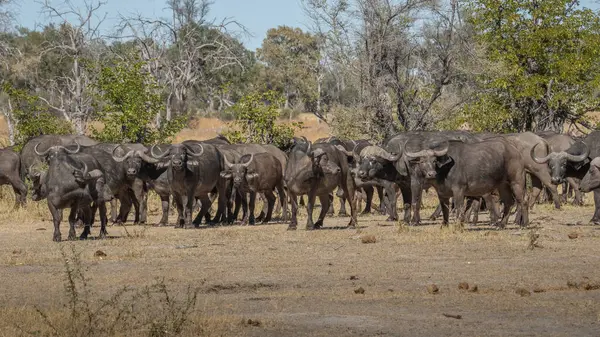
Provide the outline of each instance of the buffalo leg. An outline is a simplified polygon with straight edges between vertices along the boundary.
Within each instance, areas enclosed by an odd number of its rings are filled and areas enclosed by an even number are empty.
[[[499,228],[505,228],[508,222],[508,218],[510,214],[510,211],[512,207],[514,202],[512,193],[508,185],[504,185],[497,189],[500,195],[500,199],[503,204],[503,211],[502,218],[499,224]],[[527,210],[522,209],[518,217],[521,217]]]
[[[439,202],[440,211],[442,214],[443,219],[442,223],[445,227],[449,225],[450,201],[450,200],[451,199],[438,196]]]
[[[91,218],[91,208],[87,205],[81,208],[81,209],[84,215],[83,217],[84,219],[84,229],[81,235],[80,236],[80,240],[84,240],[87,239],[91,232],[90,230],[91,228],[90,222]]]
[[[195,200],[195,191],[191,190],[193,191],[188,191],[187,195],[185,195],[183,199],[184,213],[184,228],[191,228],[193,227],[192,220],[192,211],[194,206]]]
[[[262,201],[262,207],[261,211],[259,215],[256,219],[256,221],[262,221],[266,215],[268,207],[268,202],[266,197],[265,194],[261,193],[259,193],[258,196],[260,201]]]
[[[69,224],[70,226],[69,231],[68,240],[75,240],[76,238],[76,230],[75,230],[77,219],[77,214],[78,208],[76,204],[71,206],[70,212],[68,218]],[[84,218],[84,223],[86,224],[90,224],[85,222],[85,216]]]
[[[387,214],[386,211],[386,206],[384,200],[384,187],[382,186],[377,186],[376,189],[378,196],[380,204],[379,205],[379,211],[380,215],[384,215]]]
[[[324,221],[324,220],[327,214],[327,210],[330,202],[329,195],[325,194],[326,195],[321,195],[320,194],[319,199],[322,205],[322,208],[320,212],[319,217],[317,221],[314,225],[314,228],[318,229],[323,227]]]
[[[98,203],[98,207],[101,227],[100,225],[100,238],[104,238],[108,235],[106,227],[107,223],[107,215],[106,202],[102,201]]]
[[[48,199],[48,204],[49,210],[52,215],[53,219],[54,229],[53,237],[53,241],[58,242],[62,241],[61,240],[60,223],[62,220],[63,213],[62,209],[57,209]]]
[[[9,181],[12,187],[15,194],[15,202],[14,209],[25,206],[26,201],[27,189],[26,185],[25,185],[21,179],[17,177],[12,177]]]
[[[333,216],[335,215],[334,204],[333,202],[330,202],[330,206],[328,208],[328,215]],[[330,194],[330,201],[333,201],[333,194]]]
[[[556,186],[551,183],[551,178],[549,173],[543,173],[540,178],[531,174],[532,190],[531,197],[529,201],[529,208],[531,209],[535,203],[538,197],[543,186],[547,187],[550,190],[554,204],[556,209],[560,209],[560,200]]]
[[[113,197],[114,198],[110,200],[111,210],[111,217],[110,219],[112,223],[116,223],[118,221],[117,216],[117,209],[118,207],[117,202],[117,198]]]
[[[176,194],[173,195],[174,202],[175,202],[178,214],[178,218],[176,223],[175,228],[183,228],[185,220],[183,199],[180,195]]]
[[[386,196],[387,194],[388,204],[388,211],[389,215],[386,221],[395,221],[398,219],[397,208],[397,198],[396,191],[392,183],[386,183],[385,190]]]
[[[365,186],[363,188],[366,198],[364,211],[363,209],[362,213],[365,214],[370,214],[371,212],[373,199],[374,191],[375,190],[373,186]]]
[[[316,194],[314,190],[309,193],[308,197],[307,206],[307,222],[306,229],[309,230],[313,230],[314,228],[313,215],[314,204],[316,199]]]
[[[147,191],[147,187],[144,181],[140,179],[135,179],[135,180],[132,186],[132,190],[133,194],[132,196],[134,200],[134,206],[137,202],[138,206],[136,218],[137,219],[136,223],[143,224],[147,223],[147,198],[148,194]]]
[[[433,221],[435,221],[442,213],[442,208],[441,204],[438,204],[438,205],[432,214],[429,219]]]
[[[248,210],[248,198],[247,193],[238,191],[237,193],[239,194],[241,207],[242,211],[242,219],[241,224],[245,226],[248,222],[249,213]]]
[[[338,196],[340,200],[340,208],[338,214],[338,216],[346,216],[348,215],[346,209],[346,200],[347,202],[347,199],[350,204],[350,200],[349,197],[344,194],[342,189],[339,187],[338,186],[338,191],[341,190],[341,192],[342,196]]]
[[[291,217],[290,222],[288,226],[288,230],[296,230],[297,228],[297,223],[298,199],[296,195],[288,190],[289,197],[291,202]]]
[[[249,203],[248,207],[249,219],[249,225],[255,225],[256,221],[255,216],[255,209],[257,193],[252,191],[250,192],[249,193]]]
[[[274,208],[276,198],[273,192],[272,191],[268,191],[264,193],[267,201],[268,206],[267,211],[266,217],[262,220],[263,223],[267,223],[271,220]]]
[[[351,174],[347,171],[346,177],[342,177],[342,187],[344,194],[348,201],[350,205],[351,214],[351,218],[348,224],[348,228],[353,228],[357,226],[357,213],[355,193],[356,186],[355,185],[354,179]]]
[[[600,189],[596,189],[594,190],[593,190],[595,210],[593,217],[591,220],[592,223],[596,225],[600,224]]]
[[[466,210],[464,200],[464,193],[462,189],[454,189],[453,191],[453,195],[452,199],[455,207],[456,213],[457,223],[461,226],[462,226],[465,220]]]
[[[412,196],[411,194],[412,192],[410,187],[400,185],[400,191],[402,195],[403,203],[404,216],[403,218],[404,222],[408,224],[410,222],[411,212],[411,202]],[[395,192],[395,187],[393,186],[392,187],[394,190],[394,194]]]
[[[411,191],[412,195],[411,206],[413,210],[412,220],[410,225],[415,226],[420,225],[421,220],[420,216],[420,212],[422,192],[423,188],[421,184],[414,179],[411,179]]]
[[[288,212],[287,207],[287,202],[285,190],[282,183],[279,183],[276,188],[279,196],[280,203],[282,210],[282,221],[287,221]]]
[[[193,224],[196,228],[200,225],[202,220],[208,212],[210,207],[210,199],[208,195],[209,194],[203,194],[199,196],[200,203],[201,201],[201,206],[199,212],[193,221]]]
[[[165,195],[160,195],[162,210],[162,215],[161,219],[158,224],[158,226],[166,226],[168,225],[169,207],[170,199],[169,201],[170,196],[167,194]]]
[[[569,190],[574,192],[574,199],[572,204],[575,205],[579,206],[583,206],[582,194],[579,189],[579,183],[578,179],[569,177],[567,180],[569,188]]]

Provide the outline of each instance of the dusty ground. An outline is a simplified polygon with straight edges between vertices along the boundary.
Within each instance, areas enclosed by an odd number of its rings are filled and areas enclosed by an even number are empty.
[[[190,316],[195,325],[190,335],[263,336],[600,336],[600,249],[600,228],[586,224],[593,213],[591,205],[579,208],[568,206],[558,212],[545,205],[537,205],[532,215],[534,229],[522,230],[513,227],[503,231],[490,230],[483,222],[462,232],[450,229],[440,229],[439,222],[427,222],[419,228],[409,228],[386,222],[378,215],[359,217],[360,229],[337,229],[346,225],[348,218],[326,218],[326,229],[315,231],[286,231],[286,224],[274,224],[251,227],[232,226],[189,230],[135,226],[119,227],[109,227],[110,239],[55,243],[51,241],[52,226],[44,203],[16,212],[3,212],[0,217],[0,336],[14,336],[43,327],[44,323],[34,308],[53,313],[61,311],[65,302],[64,262],[60,248],[74,247],[81,255],[91,287],[98,297],[106,299],[124,286],[139,288],[163,277],[166,284],[180,294],[187,285],[199,286],[198,307]],[[529,250],[530,235],[538,233],[536,248]],[[458,289],[461,282],[466,282],[471,290],[476,284],[477,292]],[[367,235],[374,235],[376,242],[365,244],[362,239]],[[434,294],[427,291],[434,283],[440,291]],[[106,256],[95,256],[100,249]],[[63,225],[63,239],[68,228]],[[432,207],[423,212],[429,216]],[[445,316],[460,315],[460,319]]]

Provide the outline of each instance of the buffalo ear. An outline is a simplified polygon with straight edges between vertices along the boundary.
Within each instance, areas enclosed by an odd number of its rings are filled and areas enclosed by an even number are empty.
[[[569,162],[573,167],[575,170],[579,170],[584,166],[589,163],[590,163],[590,160],[587,158],[582,161],[578,162]]]
[[[193,169],[197,167],[199,164],[200,163],[196,160],[188,160],[187,162],[187,166],[189,169]]]
[[[439,169],[440,168],[451,163],[452,162],[452,158],[450,156],[446,155],[439,157],[436,160],[436,165]]]
[[[254,172],[248,172],[246,175],[246,179],[249,180],[255,179],[259,177],[258,173]]]
[[[232,172],[230,171],[222,171],[220,174],[221,177],[225,179],[230,179],[232,176]]]
[[[407,164],[406,163],[404,160],[400,160],[394,163],[393,162],[394,166],[400,175],[404,176],[408,176]]]

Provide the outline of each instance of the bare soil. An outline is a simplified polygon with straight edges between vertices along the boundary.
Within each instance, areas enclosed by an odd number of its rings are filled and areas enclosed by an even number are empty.
[[[182,291],[189,285],[200,287],[199,304],[195,315],[203,319],[204,329],[197,335],[259,336],[600,336],[600,227],[588,225],[594,209],[589,204],[584,207],[564,206],[562,210],[554,210],[548,205],[536,205],[531,215],[532,227],[524,230],[513,226],[500,232],[486,225],[486,215],[477,226],[440,228],[440,221],[426,221],[421,227],[408,227],[384,221],[385,217],[378,215],[360,216],[358,229],[345,229],[349,218],[327,218],[324,229],[313,231],[286,231],[287,224],[215,227],[186,230],[145,226],[109,227],[110,239],[55,243],[51,241],[52,225],[45,203],[31,204],[24,210],[3,213],[0,217],[0,336],[19,335],[18,326],[40,324],[33,307],[60,311],[64,302],[64,262],[58,247],[72,245],[80,252],[93,287],[101,296],[108,296],[124,286],[141,287],[161,277],[171,286]],[[157,206],[153,205],[151,220],[158,220]],[[63,237],[67,237],[68,227],[63,222]],[[423,214],[428,216],[433,209],[429,207]],[[376,240],[362,240],[368,234]],[[93,227],[92,234],[97,236],[98,228]]]

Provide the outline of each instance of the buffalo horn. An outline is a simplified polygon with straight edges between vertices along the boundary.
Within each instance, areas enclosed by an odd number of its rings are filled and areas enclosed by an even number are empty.
[[[434,156],[439,157],[446,155],[446,154],[448,150],[449,145],[446,141],[444,149],[438,150],[433,150],[433,152]]]
[[[147,155],[144,151],[139,150],[135,152],[141,159],[148,163],[155,164],[156,164],[160,161]]]
[[[589,148],[586,144],[582,142],[583,145],[585,149],[583,153],[579,155],[574,155],[567,153],[567,158],[569,161],[576,162],[580,162],[584,160],[588,157],[590,152]]]
[[[225,164],[228,169],[230,168],[235,164],[232,164],[232,163],[228,161],[227,156],[223,156]]]
[[[254,158],[254,154],[252,152],[250,159],[251,160],[249,160],[245,163],[241,164],[245,167],[248,167],[252,162]]]
[[[411,152],[405,151],[405,154],[407,157],[414,158],[420,157],[433,155],[433,151],[431,150],[420,150],[422,151],[415,152]]]
[[[199,143],[197,144],[200,148],[200,152],[197,153],[192,150],[191,146],[187,146],[187,147],[189,154],[195,157],[199,157],[203,155],[204,149],[202,144]]]
[[[50,150],[53,147],[47,147],[49,148],[44,151],[45,152],[40,152],[38,151],[38,147],[41,143],[40,141],[39,144],[38,142],[34,148],[34,152],[39,156],[43,156],[47,154]]]
[[[115,156],[115,151],[122,145],[118,145],[114,147],[112,151],[112,155],[113,159],[117,162],[122,162],[135,153],[134,152],[133,150],[130,151],[122,157]]]
[[[531,148],[530,153],[531,158],[537,163],[539,164],[543,164],[547,163],[550,158],[550,154],[542,158],[540,158],[536,157],[535,152],[536,147],[541,143],[537,143],[536,145]]]
[[[343,146],[339,145],[335,145],[335,146],[338,150],[346,155],[346,156],[351,157],[353,156],[353,152],[347,151]]]
[[[154,150],[157,145],[153,145],[151,148],[151,153],[152,157],[153,157],[157,159],[161,159],[165,157],[169,154],[169,151],[170,149],[158,155],[157,156],[154,152]]]
[[[74,150],[70,150],[66,147],[60,146],[60,148],[63,148],[67,153],[71,154],[75,154],[79,152],[81,147],[81,146],[78,141],[74,139],[73,141],[77,146],[78,147]]]

